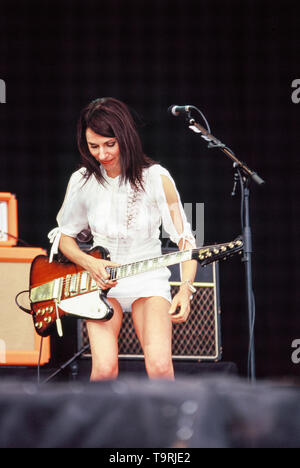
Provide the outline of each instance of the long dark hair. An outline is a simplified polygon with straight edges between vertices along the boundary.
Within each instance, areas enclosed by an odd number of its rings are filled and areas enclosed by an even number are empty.
[[[115,137],[118,142],[120,150],[121,181],[130,182],[132,186],[137,189],[143,189],[143,182],[142,177],[143,169],[152,165],[156,162],[144,154],[141,141],[133,118],[126,104],[114,98],[108,97],[93,100],[81,112],[77,127],[77,142],[81,157],[81,167],[86,168],[86,176],[87,180],[93,173],[100,183],[104,182],[100,165],[92,155],[89,150],[86,138],[86,129],[89,128],[99,135],[107,137]]]

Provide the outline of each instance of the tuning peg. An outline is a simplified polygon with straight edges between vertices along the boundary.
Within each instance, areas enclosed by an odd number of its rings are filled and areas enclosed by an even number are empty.
[[[219,253],[219,249],[215,248],[214,247],[213,251],[216,255],[217,254]]]

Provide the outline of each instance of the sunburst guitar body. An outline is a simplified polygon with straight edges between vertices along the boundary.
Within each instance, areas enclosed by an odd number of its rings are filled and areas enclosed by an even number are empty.
[[[88,273],[83,268],[69,261],[54,261],[50,263],[47,256],[40,255],[33,260],[30,273],[30,291],[31,313],[33,318],[35,329],[40,336],[47,336],[51,334],[56,324],[58,335],[62,334],[61,320],[60,319],[67,315],[73,315],[79,318],[102,320],[109,320],[113,314],[113,310],[106,298],[108,290],[103,291],[99,289]],[[93,257],[106,260],[110,259],[109,253],[107,249],[100,247],[96,247],[89,252]]]
[[[32,262],[30,274],[30,294],[31,312],[36,332],[41,336],[48,336],[56,327],[58,334],[62,337],[62,327],[61,318],[68,315],[83,319],[108,321],[113,315],[113,309],[106,297],[109,289],[104,291],[100,289],[87,271],[66,259],[62,261],[55,260],[50,263],[47,256],[37,256]],[[238,252],[242,253],[243,245],[242,236],[230,242],[181,251],[176,251],[163,255],[115,267],[107,268],[110,279],[119,281],[126,277],[137,275],[144,272],[172,265],[193,259],[197,260],[201,266],[229,257]],[[99,246],[92,249],[88,253],[98,259],[110,260],[110,255],[107,249]]]

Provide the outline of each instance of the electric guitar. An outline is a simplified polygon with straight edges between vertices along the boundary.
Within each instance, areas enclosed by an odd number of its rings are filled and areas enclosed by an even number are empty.
[[[65,316],[70,315],[80,318],[105,321],[109,320],[113,314],[113,309],[106,297],[109,290],[101,290],[87,271],[67,260],[64,262],[55,260],[49,264],[48,256],[40,255],[35,258],[31,265],[29,294],[31,307],[30,312],[32,316],[36,332],[41,336],[48,336],[53,330],[55,324],[59,335],[62,336],[61,318]],[[157,257],[115,267],[108,267],[107,271],[111,279],[119,281],[124,278],[152,270],[177,264],[188,260],[195,259],[203,266],[215,261],[223,259],[243,250],[243,237],[239,237],[231,242],[181,251],[176,251]],[[92,249],[88,253],[97,259],[110,260],[110,255],[107,249],[99,246]]]

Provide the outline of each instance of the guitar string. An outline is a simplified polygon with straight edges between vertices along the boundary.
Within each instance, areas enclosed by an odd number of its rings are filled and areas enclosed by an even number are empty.
[[[161,256],[130,263],[128,264],[121,265],[117,267],[107,267],[111,274],[115,273],[119,270],[120,274],[125,273],[127,274],[116,278],[117,280],[126,278],[124,277],[134,276],[135,274],[142,273],[142,271],[134,272],[131,274],[126,273],[126,271],[129,266],[131,271],[135,269],[137,265],[142,265],[140,264],[151,262],[156,263],[154,268],[155,270],[159,259],[166,261],[168,257],[179,257],[184,256],[184,254],[192,250],[196,251],[200,249],[187,249],[187,250],[175,252]],[[72,276],[77,275],[82,275],[82,273],[87,273],[90,278],[90,273],[84,270],[83,271],[71,274],[68,278],[63,277],[62,286],[64,286],[67,281],[70,281]],[[113,278],[113,276],[110,277]]]
[[[167,254],[149,259],[142,260],[135,262],[130,263],[115,267],[107,267],[109,270],[111,275],[119,270],[120,273],[124,273],[126,269],[130,266],[131,267],[131,271],[135,269],[137,265],[141,264],[145,262],[156,262],[160,259],[166,260],[168,258],[173,256],[176,257],[184,256],[185,253],[192,252],[197,252],[201,250],[205,250],[210,249],[208,250],[216,249],[224,247],[228,248],[227,247],[232,243],[236,244],[237,240],[231,242],[219,244],[204,246],[200,248],[188,249],[182,251],[178,251]],[[75,275],[81,276],[85,271],[91,279],[90,273],[83,270],[83,271],[71,274],[68,278],[62,276],[62,287],[66,285],[66,283],[71,281],[71,277]],[[142,271],[138,272],[134,271],[133,273],[128,275],[122,276],[115,278],[118,280],[141,273]],[[156,264],[154,268],[155,270],[157,265]],[[238,247],[241,248],[239,244]],[[219,254],[215,254],[216,256]]]

